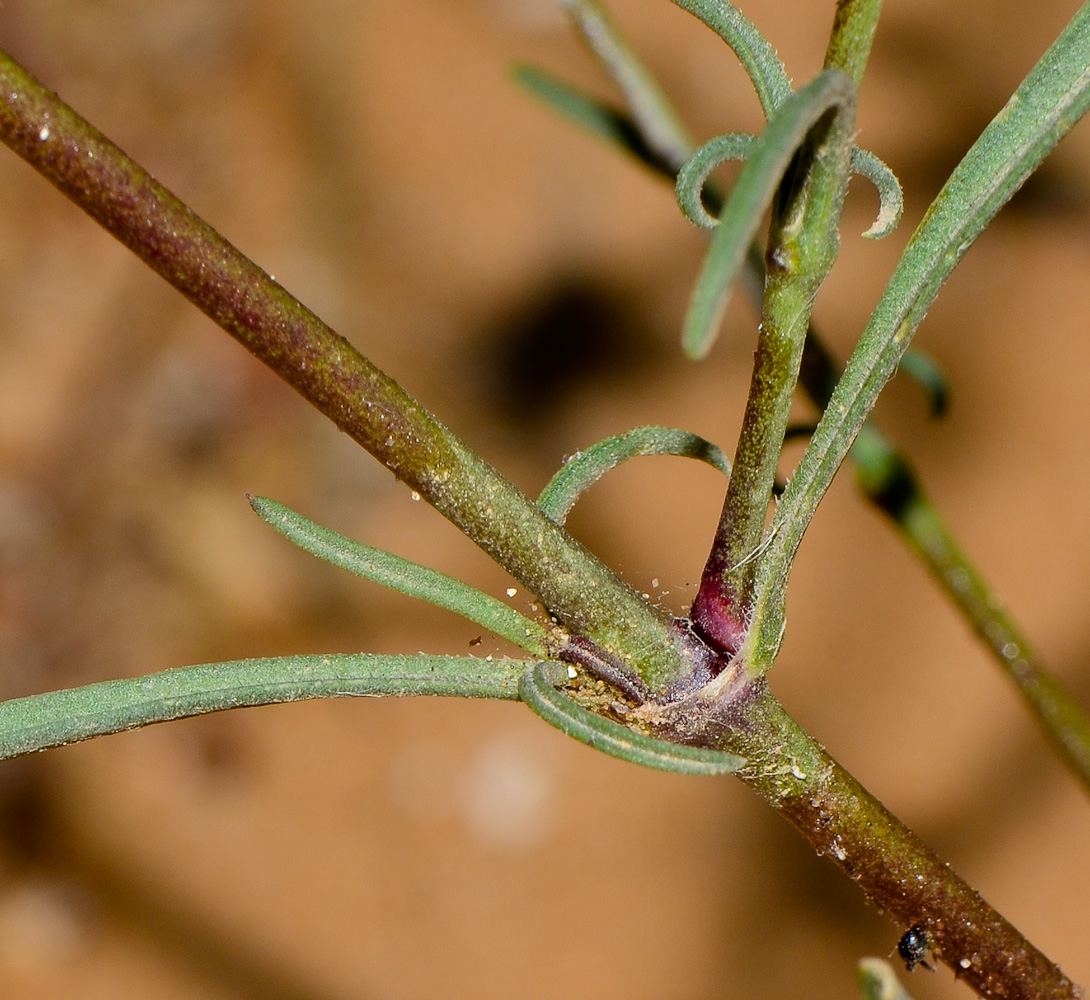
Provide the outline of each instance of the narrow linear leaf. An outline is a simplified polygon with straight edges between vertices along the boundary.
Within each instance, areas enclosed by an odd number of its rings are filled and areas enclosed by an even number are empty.
[[[674,170],[670,165],[660,161],[629,115],[595,98],[535,66],[520,64],[513,68],[513,77],[517,83],[556,112],[593,135],[637,158],[656,170],[673,174]]]
[[[262,497],[249,497],[250,504],[259,516],[293,543],[313,555],[378,584],[449,610],[508,640],[536,656],[549,656],[549,639],[545,627],[499,600],[448,575],[379,549],[359,543],[317,524],[278,502]]]
[[[729,299],[730,286],[745,260],[748,249],[790,162],[809,131],[831,108],[853,108],[855,94],[853,82],[843,72],[833,69],[823,71],[810,83],[784,102],[753,149],[722,213],[691,300],[683,331],[682,344],[690,358],[703,358],[712,346]]]
[[[596,0],[560,0],[585,41],[623,94],[638,134],[654,158],[676,172],[685,161],[692,143],[680,118],[654,76],[647,68],[618,28],[604,6]]]
[[[816,508],[883,388],[894,372],[920,322],[957,263],[997,213],[1090,106],[1090,4],[1083,5],[954,170],[911,239],[838,384],[808,448],[778,507],[773,524],[777,536],[762,562],[770,606],[781,606],[788,570],[800,540]],[[768,620],[768,635],[754,637],[757,642],[772,642],[782,626],[780,610]]]
[[[585,709],[558,691],[549,680],[548,670],[556,668],[555,664],[538,663],[527,668],[519,682],[519,697],[539,716],[569,736],[593,748],[615,757],[652,768],[686,774],[718,775],[735,772],[745,765],[746,759],[731,753],[684,746],[646,736]]]
[[[738,8],[724,0],[672,0],[675,4],[698,18],[719,35],[735,53],[749,76],[766,117],[770,119],[778,107],[792,95],[792,87],[785,66],[770,43]]]
[[[907,375],[923,388],[928,398],[930,415],[937,418],[943,416],[947,411],[949,400],[948,384],[944,374],[935,359],[925,353],[915,349],[909,349],[903,355],[898,366],[898,372]]]
[[[528,661],[503,658],[489,659],[465,656],[334,654],[239,660],[171,669],[137,678],[114,680],[0,702],[0,760],[153,724],[230,709],[334,697],[379,696],[447,696],[517,700],[519,683]]]
[[[648,425],[598,442],[568,459],[544,488],[537,501],[538,506],[555,522],[562,525],[581,494],[608,472],[629,459],[640,456],[665,455],[694,458],[707,463],[729,476],[730,462],[724,452],[714,444],[688,431]]]

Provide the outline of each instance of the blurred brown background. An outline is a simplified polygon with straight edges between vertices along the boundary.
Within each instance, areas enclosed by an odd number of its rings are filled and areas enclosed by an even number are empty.
[[[515,704],[349,700],[261,709],[150,728],[0,767],[0,995],[24,998],[558,998],[851,997],[857,958],[891,952],[900,932],[740,784],[649,773],[572,744]],[[7,0],[0,8],[0,42],[532,493],[568,452],[644,422],[687,427],[731,448],[747,380],[756,317],[738,297],[720,346],[701,367],[682,361],[675,339],[704,238],[680,219],[668,188],[546,114],[508,82],[511,61],[528,58],[610,94],[548,0],[281,0],[94,0]],[[0,157],[0,692],[4,697],[195,662],[296,651],[472,651],[473,626],[359,581],[294,550],[250,514],[244,493],[269,494],[334,527],[502,593],[511,582],[457,533],[8,153]],[[1076,979],[1090,981],[1090,803],[1048,753],[1011,690],[917,564],[843,477],[822,508],[795,570],[787,642],[773,682],[783,701],[838,757]],[[933,423],[916,386],[893,382],[880,421],[912,454],[941,509],[1053,665],[1090,706],[1090,473],[1082,431],[1089,417],[1090,131],[1078,129],[971,253],[917,338],[944,366],[954,390],[951,416]],[[909,200],[905,224],[885,245],[859,240],[877,200],[861,181],[848,200],[842,260],[818,303],[817,320],[843,356],[850,349],[904,242],[946,173],[1075,9],[1075,2],[1006,0],[888,3],[860,113],[860,140],[899,171]],[[611,475],[582,502],[572,528],[624,575],[680,611],[692,597],[723,491],[713,472],[682,460],[643,459]],[[664,0],[616,0],[615,10],[701,135],[759,126],[757,101],[719,40]],[[745,8],[774,41],[798,82],[819,68],[832,4],[751,0]],[[918,998],[962,994],[947,972],[911,977]]]

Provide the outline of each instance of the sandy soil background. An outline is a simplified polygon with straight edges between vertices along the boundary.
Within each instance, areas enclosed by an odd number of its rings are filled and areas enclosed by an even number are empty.
[[[350,701],[253,710],[154,728],[9,763],[0,768],[0,994],[23,998],[548,998],[850,997],[858,957],[889,954],[900,933],[742,785],[644,772],[568,742],[516,704]],[[530,492],[538,490],[567,452],[645,422],[687,427],[732,448],[757,320],[739,297],[711,360],[697,367],[680,358],[676,333],[704,243],[659,182],[556,121],[508,82],[511,62],[527,58],[610,93],[548,0],[280,0],[96,0],[8,0],[0,5],[0,42]],[[458,534],[11,155],[0,157],[0,696],[193,663],[293,651],[470,651],[474,627],[344,575],[297,552],[252,516],[243,494],[269,494],[338,529],[502,593],[511,582]],[[821,509],[794,575],[787,642],[772,682],[786,705],[872,789],[1076,979],[1089,982],[1090,812],[1085,795],[1050,756],[1015,695],[919,566],[843,476]],[[938,505],[1054,667],[1090,706],[1090,467],[1081,430],[1089,421],[1090,131],[1077,130],[968,257],[918,334],[952,381],[952,413],[933,422],[915,385],[893,383],[879,420],[910,451]],[[1076,8],[1062,2],[888,3],[860,110],[860,141],[896,168],[907,188],[907,220],[885,245],[858,240],[876,206],[873,192],[857,181],[846,212],[842,260],[818,302],[816,318],[842,356],[851,348],[906,239],[947,172]],[[573,530],[630,580],[680,612],[692,597],[722,496],[715,473],[678,460],[644,459],[612,474],[577,509]],[[741,72],[719,40],[664,0],[617,0],[615,8],[701,136],[758,126],[760,112]],[[745,9],[774,40],[797,82],[819,68],[832,4],[752,0]],[[966,995],[949,974],[916,973],[910,983],[918,998]]]

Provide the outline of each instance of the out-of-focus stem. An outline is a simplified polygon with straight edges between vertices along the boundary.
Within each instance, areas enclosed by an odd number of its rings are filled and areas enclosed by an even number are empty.
[[[998,597],[953,538],[948,527],[924,493],[911,465],[869,424],[860,432],[851,453],[857,464],[859,482],[866,496],[888,516],[928,567],[1016,687],[1060,757],[1090,792],[1090,719],[1064,685],[1049,673],[1013,618],[1006,611]]]

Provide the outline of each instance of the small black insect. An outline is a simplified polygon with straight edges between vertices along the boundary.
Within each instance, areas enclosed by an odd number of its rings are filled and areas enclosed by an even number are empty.
[[[906,931],[898,943],[897,948],[898,953],[905,963],[907,971],[912,972],[918,964],[929,970],[935,972],[935,967],[925,960],[931,947],[930,935],[921,925],[914,925]]]

